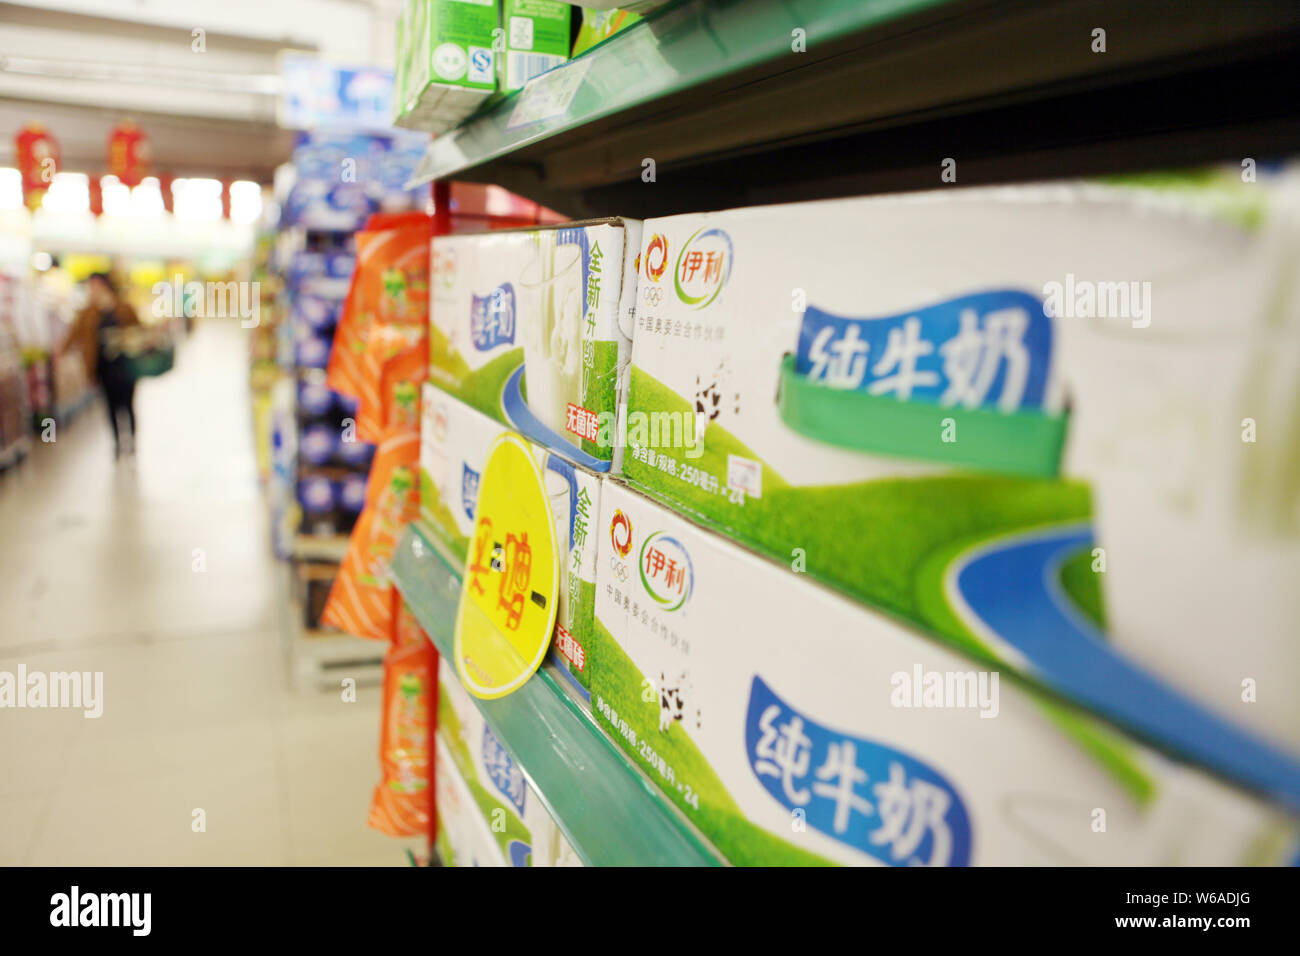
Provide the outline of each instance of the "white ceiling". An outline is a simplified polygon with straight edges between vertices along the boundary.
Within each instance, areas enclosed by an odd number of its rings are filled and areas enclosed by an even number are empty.
[[[97,172],[105,167],[108,135],[115,122],[131,117],[149,134],[157,169],[177,174],[270,180],[272,168],[287,158],[293,135],[275,126],[278,55],[282,50],[308,51],[339,65],[392,65],[393,24],[401,0],[42,0],[18,3],[0,2],[0,165],[13,165],[13,137],[24,124],[38,120],[51,130],[61,145],[65,170]]]

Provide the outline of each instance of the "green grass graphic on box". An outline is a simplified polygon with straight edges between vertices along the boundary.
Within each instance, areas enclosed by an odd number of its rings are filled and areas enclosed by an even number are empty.
[[[435,483],[423,468],[420,472],[420,517],[447,547],[458,557],[463,565],[468,556],[469,544],[468,538],[460,533],[453,513],[442,500]]]
[[[445,335],[430,327],[431,349],[430,380],[443,391],[503,424],[513,427],[506,417],[502,403],[502,394],[508,379],[525,361],[522,346],[497,356],[477,370],[471,370],[460,354],[450,348]],[[598,414],[605,413],[612,430],[617,398],[616,384],[618,359],[617,342],[596,341],[585,343],[592,349],[592,365],[584,375],[582,406]],[[565,436],[579,442],[587,454],[607,460],[612,456],[613,433],[598,435],[604,445],[574,436]],[[521,395],[527,402],[527,377],[525,373],[521,386]]]
[[[1060,570],[1060,583],[1064,591],[1079,609],[1103,634],[1106,630],[1106,618],[1098,574],[1092,570],[1093,557],[1091,549],[1082,548],[1063,563]]]
[[[611,456],[614,438],[612,428],[617,407],[618,343],[609,341],[594,341],[589,343],[593,353],[591,367],[585,371],[583,379],[582,406],[588,410],[604,416],[601,420],[610,423],[612,434],[598,434],[601,443],[593,442],[586,438],[580,439],[581,447],[587,454],[608,460]]]
[[[804,866],[833,864],[821,856],[802,850],[749,821],[683,727],[675,724],[666,732],[659,732],[659,698],[647,703],[640,698],[645,677],[619,647],[601,621],[595,617],[588,647],[589,669],[593,674],[593,705],[598,694],[605,699],[635,732],[638,740],[646,740],[674,771],[677,778],[691,786],[698,796],[698,809],[688,804],[683,794],[664,782],[656,769],[594,705],[593,712],[613,739],[733,864],[749,866],[768,865]]]
[[[792,486],[763,462],[761,498],[747,497],[743,506],[734,505],[724,496],[677,479],[627,454],[624,464],[624,476],[654,497],[712,527],[789,565],[796,547],[804,551],[807,573],[835,588],[908,621],[938,632],[968,650],[988,656],[989,649],[972,642],[966,630],[950,627],[947,614],[939,614],[921,591],[920,571],[934,552],[957,542],[982,539],[1041,525],[1086,520],[1091,512],[1088,486],[1077,481],[1016,478],[976,473],[885,479],[830,486]],[[722,427],[711,423],[706,430],[702,457],[687,460],[682,449],[659,449],[682,464],[689,464],[720,477],[724,488],[729,454],[761,459]],[[691,406],[674,392],[634,365],[630,381],[629,409],[693,413]],[[1100,596],[1079,603],[1100,608]],[[1084,586],[1072,575],[1072,586]]]

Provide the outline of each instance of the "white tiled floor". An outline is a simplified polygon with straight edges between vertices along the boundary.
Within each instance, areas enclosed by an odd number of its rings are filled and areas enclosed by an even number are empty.
[[[235,322],[199,325],[167,375],[144,381],[137,391],[139,450],[135,460],[112,462],[110,434],[102,405],[92,406],[58,432],[54,444],[38,443],[24,465],[0,476],[0,670],[103,671],[104,712],[99,719],[85,719],[80,711],[0,709],[0,864],[237,864],[402,865],[404,844],[365,827],[370,792],[378,778],[379,689],[361,686],[356,703],[343,703],[340,693],[291,691],[279,623],[286,579],[284,568],[272,558],[252,453],[244,334]],[[206,811],[206,833],[191,831],[193,809]],[[195,548],[203,548],[206,572],[193,571]]]

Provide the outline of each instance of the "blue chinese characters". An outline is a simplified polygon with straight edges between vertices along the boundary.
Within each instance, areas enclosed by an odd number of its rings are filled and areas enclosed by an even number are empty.
[[[482,749],[483,762],[489,778],[500,793],[512,803],[522,819],[524,810],[527,787],[522,771],[498,739],[487,726],[484,726]]]
[[[988,407],[1011,413],[1025,407],[1041,409],[1049,398],[1049,378],[1054,330],[1039,298],[1017,290],[999,290],[970,294],[897,315],[872,318],[844,318],[808,306],[802,318],[795,365],[797,373],[836,389],[862,390],[873,396],[892,396],[901,401],[925,401],[945,406]]]
[[[488,351],[500,345],[514,344],[515,335],[516,313],[515,292],[511,283],[503,283],[486,296],[473,295],[471,305],[471,334],[474,347],[480,351]]]
[[[480,472],[471,468],[466,463],[462,463],[462,507],[471,521],[475,520],[475,510],[478,494],[480,479]]]
[[[868,739],[848,736],[812,721],[780,699],[759,676],[753,677],[745,729],[748,762],[759,781],[772,797],[792,812],[801,811],[809,827],[889,865],[965,866],[970,862],[972,839],[969,817],[960,796],[942,775],[909,755]]]

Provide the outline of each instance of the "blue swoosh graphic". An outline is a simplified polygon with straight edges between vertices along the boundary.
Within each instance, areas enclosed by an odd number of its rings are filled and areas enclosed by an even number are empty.
[[[531,853],[531,848],[528,844],[515,840],[511,840],[508,846],[508,853],[511,867],[524,867],[528,866],[528,858]]]
[[[980,623],[1027,657],[1031,672],[1048,685],[1192,759],[1300,809],[1300,766],[1294,757],[1226,721],[1157,680],[1108,646],[1099,630],[1075,608],[1059,586],[1059,567],[1074,551],[1094,544],[1090,527],[1075,525],[1061,528],[1031,531],[980,547],[972,557],[956,565],[956,589]]]
[[[608,472],[612,466],[610,461],[596,458],[588,454],[561,434],[552,430],[530,411],[520,391],[525,367],[521,364],[510,376],[503,387],[501,398],[502,406],[509,423],[524,436],[544,446],[556,449],[576,464],[595,472]]]

